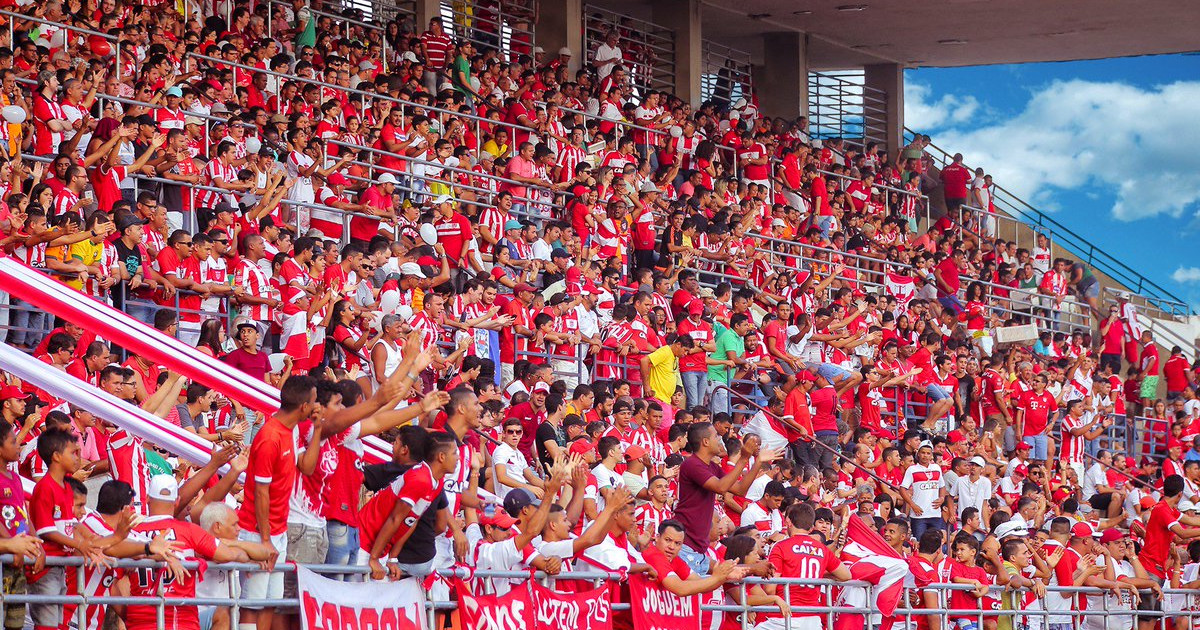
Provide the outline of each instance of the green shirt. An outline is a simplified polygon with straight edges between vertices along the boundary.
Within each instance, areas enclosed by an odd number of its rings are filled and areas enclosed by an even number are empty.
[[[470,61],[464,55],[458,55],[453,60],[451,66],[451,77],[452,83],[457,91],[467,96],[474,96],[474,92],[470,89],[471,67]],[[467,82],[467,84],[461,83],[458,78],[460,73]]]
[[[744,338],[739,335],[731,329],[721,327],[716,325],[717,330],[715,339],[716,349],[709,357],[718,360],[725,360],[729,358],[726,352],[733,351],[738,358],[745,355]],[[708,379],[711,381],[727,383],[732,380],[734,369],[719,365],[708,365]]]
[[[168,461],[155,451],[149,448],[144,448],[147,467],[151,475],[174,475],[174,471]]]

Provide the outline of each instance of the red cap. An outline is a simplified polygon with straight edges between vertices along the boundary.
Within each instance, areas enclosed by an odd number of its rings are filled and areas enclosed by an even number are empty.
[[[694,299],[688,303],[687,309],[689,314],[698,315],[703,313],[704,307],[703,300],[698,299]]]
[[[897,439],[896,434],[892,431],[883,427],[876,429],[873,433],[877,438],[890,440],[893,441]]]
[[[550,393],[550,388],[548,384],[544,382],[538,382],[533,388],[532,393]]]
[[[1018,443],[1016,447],[1019,450],[1031,450],[1033,447],[1031,443],[1025,441],[1021,441],[1023,442]]]
[[[1121,540],[1127,537],[1127,534],[1122,533],[1120,530],[1113,528],[1109,528],[1103,532],[1100,538],[1100,543],[1105,544]]]
[[[1099,534],[1091,524],[1087,522],[1078,522],[1072,528],[1072,535],[1080,538],[1097,537]]]
[[[330,185],[340,185],[344,186],[349,184],[345,176],[340,173],[334,173],[327,178],[327,183]]]
[[[578,439],[571,442],[571,444],[568,450],[570,454],[575,454],[582,455],[595,449],[595,444],[586,439]]]
[[[947,438],[950,444],[956,444],[964,441],[965,439],[964,435],[958,430],[953,430],[948,433]]]
[[[640,459],[646,455],[646,451],[643,447],[636,445],[631,445],[625,450],[625,458],[632,460]]]
[[[531,285],[527,283],[522,282],[517,284],[514,288],[514,293],[527,292],[536,293],[537,289]]]
[[[8,385],[0,389],[0,401],[12,399],[25,398],[28,394],[17,386]]]
[[[489,525],[505,529],[511,527],[518,521],[509,515],[502,509],[497,509],[495,513],[491,516],[483,515],[480,519],[480,525]]]
[[[815,382],[815,377],[812,373],[807,370],[799,370],[796,374],[797,382]]]
[[[806,271],[802,271],[797,273],[795,279],[798,286],[803,284],[811,277],[811,273]]]
[[[1153,508],[1156,503],[1155,499],[1150,496],[1143,496],[1140,502],[1140,507],[1143,509],[1148,509]]]
[[[1125,457],[1125,463],[1127,468],[1137,468],[1137,463],[1135,458],[1131,457]]]
[[[1184,447],[1184,443],[1180,440],[1172,437],[1168,440],[1168,444],[1167,446],[1168,450],[1174,448],[1178,448],[1182,450]]]
[[[1024,464],[1019,464],[1012,470],[1013,474],[1019,474],[1022,476],[1028,476],[1028,467]]]
[[[438,266],[439,262],[431,256],[422,256],[416,261],[418,265],[425,266]]]

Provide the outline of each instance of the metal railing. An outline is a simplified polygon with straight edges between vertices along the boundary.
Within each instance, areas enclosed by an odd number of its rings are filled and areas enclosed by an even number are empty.
[[[849,71],[838,73],[810,72],[808,78],[809,102],[809,135],[814,139],[842,138],[847,144],[862,147],[872,141],[886,144],[886,138],[877,136],[876,130],[886,129],[887,96],[885,92],[865,85],[863,71]]]
[[[643,93],[647,90],[674,92],[676,63],[674,31],[658,24],[616,12],[606,8],[590,4],[583,7],[583,42],[587,63],[591,63],[599,46],[603,44],[608,33],[614,29],[619,33],[618,45],[624,54],[624,59],[620,64],[626,67],[629,80],[638,93]]]
[[[728,107],[740,98],[749,99],[754,92],[752,57],[749,53],[705,39],[701,48],[703,73],[701,81],[701,93],[703,101],[713,101]]]
[[[471,41],[477,48],[498,51],[514,61],[517,55],[532,55],[536,44],[533,20],[537,13],[537,0],[527,0],[521,1],[503,0],[483,2],[467,2],[463,0],[441,1],[441,14],[446,31],[454,34],[459,41]]]
[[[1127,289],[1141,296],[1164,313],[1176,316],[1188,316],[1192,312],[1186,301],[1122,262],[1092,242],[1031,205],[1000,185],[994,185],[993,200],[999,218],[1018,222],[1028,228],[1048,235],[1062,247],[1082,258],[1085,263],[1100,270]],[[931,143],[924,150],[940,168],[952,162],[952,154]],[[905,128],[906,139],[910,139],[918,132]]]

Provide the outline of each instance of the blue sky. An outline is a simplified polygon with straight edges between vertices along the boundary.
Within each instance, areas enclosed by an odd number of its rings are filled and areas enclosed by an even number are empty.
[[[1170,55],[1090,61],[918,70],[906,71],[906,119],[908,126],[932,136],[935,144],[950,152],[962,152],[970,165],[983,167],[1000,184],[1168,290],[1196,305],[1200,300],[1200,166],[1200,55]]]

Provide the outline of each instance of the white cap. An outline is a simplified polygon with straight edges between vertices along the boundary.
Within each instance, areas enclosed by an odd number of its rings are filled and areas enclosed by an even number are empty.
[[[444,194],[437,197],[433,200],[432,204],[436,206],[444,203],[453,202],[454,200],[452,196],[447,194]]]
[[[776,218],[771,222],[772,227],[786,227],[786,222],[781,218]]]
[[[390,173],[384,173],[378,177],[378,184],[397,184],[398,182],[395,176]]]
[[[647,181],[642,184],[639,192],[643,194],[657,193],[661,192],[657,186],[651,181]]]
[[[977,465],[981,467],[986,467],[986,461],[980,456],[974,456],[969,461],[970,464]]]
[[[411,51],[405,51],[401,57],[402,60],[407,61],[411,63],[416,63],[419,61],[416,55]]]
[[[918,450],[924,448],[928,448],[933,449],[933,445],[931,441],[925,440],[919,443]]]
[[[1198,506],[1190,500],[1186,499],[1181,499],[1177,506],[1178,511],[1182,512],[1193,511],[1197,510]]]
[[[403,275],[408,275],[420,278],[425,278],[427,277],[417,263],[410,262],[408,263],[404,263],[400,265],[400,273]]]
[[[1010,520],[1000,524],[996,528],[993,533],[999,540],[1010,536],[1026,536],[1028,533],[1028,528],[1023,522]]]
[[[543,48],[539,46],[535,46],[533,50],[534,54],[544,54],[545,52],[544,48]]]
[[[569,47],[563,47],[559,49],[558,54],[561,55],[565,55],[569,56],[574,55]]]
[[[159,474],[152,477],[149,484],[148,498],[151,500],[157,500],[173,502],[177,501],[178,497],[178,483],[176,479],[173,475],[165,474]]]

